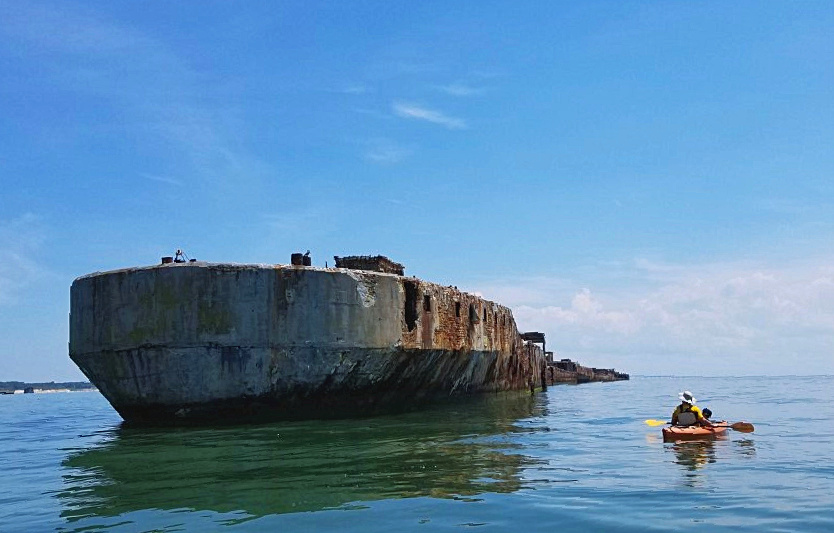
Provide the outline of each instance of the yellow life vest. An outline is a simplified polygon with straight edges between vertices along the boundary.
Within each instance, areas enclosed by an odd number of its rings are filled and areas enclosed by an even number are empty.
[[[694,405],[687,405],[682,403],[675,409],[672,416],[673,420],[676,420],[676,425],[683,426],[689,426],[697,424],[703,417],[701,409]]]

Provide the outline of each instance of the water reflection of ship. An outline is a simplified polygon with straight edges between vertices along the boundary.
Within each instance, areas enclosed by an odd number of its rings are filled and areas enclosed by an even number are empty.
[[[520,423],[521,419],[543,414],[544,402],[538,397],[513,392],[477,398],[458,404],[395,417],[334,421],[313,421],[255,426],[166,430],[133,429],[125,427],[114,431],[111,439],[88,451],[70,454],[65,460],[64,488],[58,495],[64,508],[61,516],[73,522],[91,517],[111,517],[145,509],[172,510],[182,508],[220,512],[242,511],[251,516],[338,508],[352,502],[424,496],[443,497],[470,496],[486,492],[511,492],[522,488],[521,471],[541,461],[524,455],[517,439],[506,436],[536,430]]]

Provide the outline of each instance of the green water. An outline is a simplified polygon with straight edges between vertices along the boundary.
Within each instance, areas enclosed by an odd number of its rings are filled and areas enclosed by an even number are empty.
[[[551,387],[546,393],[489,395],[405,415],[338,421],[315,421],[229,427],[152,430],[123,427],[115,413],[97,392],[0,396],[0,531],[274,531],[318,530],[397,531],[475,528],[479,530],[657,531],[715,529],[731,531],[834,531],[834,406],[830,394],[834,377],[803,378],[636,378],[628,382]],[[728,439],[711,443],[663,444],[659,429],[642,424],[643,419],[668,417],[680,389],[692,389],[716,414],[732,420],[748,420],[757,426],[754,434],[731,433]]]

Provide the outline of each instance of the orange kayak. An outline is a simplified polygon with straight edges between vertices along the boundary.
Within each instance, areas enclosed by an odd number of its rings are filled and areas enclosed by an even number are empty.
[[[728,426],[712,427],[689,426],[685,427],[672,426],[662,428],[664,442],[668,442],[684,440],[711,440],[725,435],[728,429]]]

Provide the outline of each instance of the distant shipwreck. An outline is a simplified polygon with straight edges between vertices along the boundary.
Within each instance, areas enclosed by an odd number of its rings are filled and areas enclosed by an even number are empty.
[[[86,275],[75,280],[71,286],[70,357],[126,421],[140,423],[174,423],[341,417],[410,409],[428,401],[481,392],[545,388],[549,383],[624,380],[629,376],[609,370],[589,369],[567,360],[554,362],[541,333],[519,333],[509,308],[456,289],[404,276],[404,267],[382,256],[336,257],[336,268],[313,268],[308,254],[293,254],[290,265],[250,265],[185,261],[182,255],[163,258],[162,264]]]

